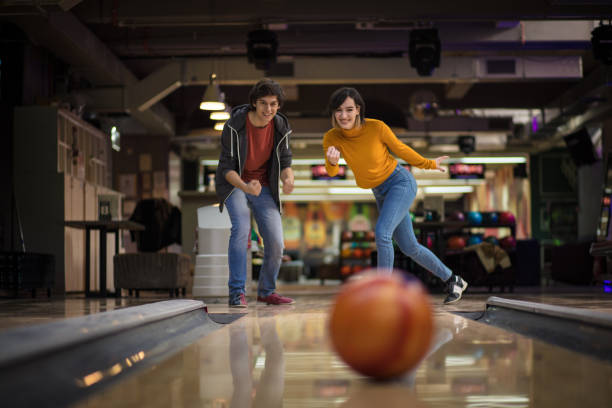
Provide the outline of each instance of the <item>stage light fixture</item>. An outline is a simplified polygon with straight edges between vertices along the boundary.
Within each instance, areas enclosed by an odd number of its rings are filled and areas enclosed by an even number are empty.
[[[599,60],[606,65],[612,65],[612,25],[607,25],[601,24],[591,32],[592,37],[591,40],[593,55],[595,59]]]
[[[249,31],[247,43],[247,54],[249,63],[254,63],[256,68],[262,70],[268,70],[272,65],[276,63],[278,44],[277,35],[272,31],[264,29]]]
[[[465,135],[463,136],[459,136],[458,139],[458,144],[459,148],[464,154],[468,154],[473,152],[475,149],[475,137],[471,135]]]
[[[437,29],[415,29],[410,32],[409,49],[410,65],[415,68],[420,76],[431,76],[435,68],[439,67],[440,61],[441,43],[439,39]]]

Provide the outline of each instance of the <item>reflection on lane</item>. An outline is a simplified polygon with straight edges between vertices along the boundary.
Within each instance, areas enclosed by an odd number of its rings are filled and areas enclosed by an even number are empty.
[[[253,308],[248,315],[201,339],[165,361],[87,401],[87,408],[112,406],[133,407],[213,407],[218,408],[241,407],[389,407],[484,407],[489,406],[522,407],[526,406],[585,407],[607,406],[612,399],[612,366],[581,355],[449,313],[435,313],[436,335],[429,353],[413,372],[391,382],[375,382],[359,375],[347,367],[332,350],[326,334],[327,304],[310,304],[285,310],[274,307]]]
[[[258,353],[254,354],[255,346],[250,348],[246,324],[240,321],[234,323],[230,329],[230,345],[229,349],[230,363],[233,382],[233,390],[230,407],[234,408],[253,407],[281,407],[284,388],[284,361],[283,346],[278,336],[276,328],[276,321],[272,318],[262,318],[257,321],[259,332],[260,347]],[[258,379],[254,382],[254,367],[259,372]]]

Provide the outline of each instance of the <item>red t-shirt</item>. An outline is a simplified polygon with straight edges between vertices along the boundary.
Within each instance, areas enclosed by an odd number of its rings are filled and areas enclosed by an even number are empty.
[[[260,181],[261,186],[268,185],[268,163],[271,157],[273,146],[274,121],[272,120],[264,127],[257,127],[253,125],[247,115],[246,125],[247,129],[247,141],[249,149],[247,153],[246,161],[242,175],[242,180],[248,182],[255,179]]]

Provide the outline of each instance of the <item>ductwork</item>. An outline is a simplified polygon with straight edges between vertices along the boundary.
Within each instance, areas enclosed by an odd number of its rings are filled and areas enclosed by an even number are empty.
[[[431,77],[423,78],[418,75],[407,58],[365,58],[343,57],[333,58],[311,57],[296,57],[292,59],[294,75],[274,78],[283,85],[352,83],[357,84],[396,83],[427,83],[435,82],[453,84],[463,83],[469,84],[478,80],[498,81],[540,79],[574,79],[582,77],[581,56],[556,56],[554,57],[493,57],[489,58],[477,57],[446,57],[441,66]],[[243,57],[230,57],[221,59],[188,59],[172,62],[157,70],[141,81],[129,85],[122,90],[105,88],[90,91],[99,111],[118,111],[129,105],[132,115],[136,110],[143,112],[180,86],[197,85],[207,85],[209,76],[213,72],[217,74],[218,83],[229,85],[251,85],[261,78],[261,71],[257,70]],[[470,87],[465,87],[461,92],[465,92]]]
[[[141,103],[134,107],[133,103],[138,103],[138,98],[133,98],[136,102],[131,101],[126,96],[125,92],[116,89],[139,89],[139,81],[111,51],[94,34],[69,12],[52,12],[44,19],[38,16],[21,16],[13,20],[23,29],[35,44],[45,47],[71,66],[77,72],[99,89],[103,89],[107,87],[116,87],[113,91],[120,98],[114,97],[112,106],[105,111],[122,112],[128,112],[136,119],[152,134],[174,135],[174,121],[171,114],[164,106],[157,104],[154,109],[150,109],[159,99],[150,101],[144,109]]]

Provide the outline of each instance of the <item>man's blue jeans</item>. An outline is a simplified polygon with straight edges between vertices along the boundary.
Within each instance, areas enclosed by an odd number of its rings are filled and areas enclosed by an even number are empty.
[[[403,253],[412,259],[418,264],[444,281],[448,280],[452,274],[451,270],[447,267],[426,247],[418,243],[413,228],[409,211],[410,207],[416,196],[417,190],[417,184],[412,174],[399,164],[389,177],[380,185],[372,189],[378,206],[379,214],[375,232],[378,255],[378,268],[392,270],[394,262],[394,252],[392,238],[394,239]]]
[[[264,243],[264,257],[259,275],[258,290],[258,296],[267,296],[274,292],[283,254],[283,237],[280,213],[268,186],[263,186],[259,196],[250,195],[237,188],[230,194],[225,203],[232,223],[228,252],[229,271],[230,275],[228,284],[230,298],[245,292],[248,244],[251,234],[251,209]]]

